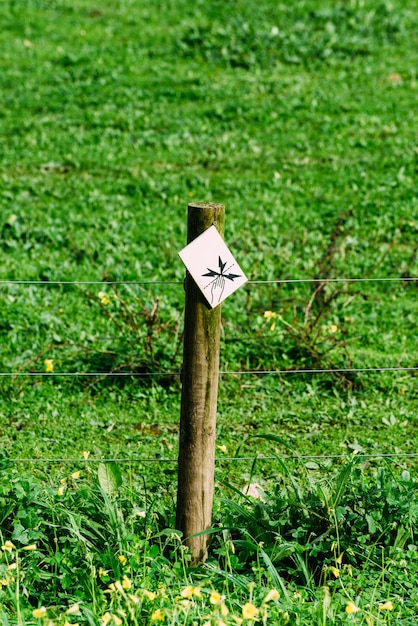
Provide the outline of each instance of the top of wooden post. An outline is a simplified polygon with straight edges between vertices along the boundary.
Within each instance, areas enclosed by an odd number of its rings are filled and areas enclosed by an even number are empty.
[[[218,203],[204,202],[192,202],[188,204],[189,208],[203,209],[214,210],[222,210],[225,208],[223,204]]]
[[[212,225],[216,225],[218,231],[222,237],[224,233],[225,207],[223,204],[207,202],[192,202],[188,204],[188,233],[187,242],[189,243],[208,228]]]

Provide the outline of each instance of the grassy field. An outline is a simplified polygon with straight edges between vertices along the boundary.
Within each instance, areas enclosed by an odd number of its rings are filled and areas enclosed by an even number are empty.
[[[418,19],[414,0],[372,0],[272,2],[159,0],[151,5],[140,0],[3,0],[0,15],[0,307],[0,466],[4,479],[0,488],[0,619],[2,624],[210,624],[259,623],[278,624],[415,624],[418,616],[417,517],[417,380],[415,370],[334,374],[222,374],[219,392],[214,536],[208,564],[192,569],[174,526],[181,359],[184,268],[176,253],[185,245],[187,202],[196,199],[226,204],[225,239],[251,281],[223,304],[222,371],[405,367],[418,367],[417,281],[329,282],[318,291],[318,283],[255,282],[293,279],[416,278],[418,274],[417,127]],[[63,377],[64,372],[112,373],[116,376]],[[257,484],[261,500],[240,493],[249,484]],[[105,281],[144,281],[150,284],[109,284]],[[117,466],[100,464],[103,459],[120,459]]]

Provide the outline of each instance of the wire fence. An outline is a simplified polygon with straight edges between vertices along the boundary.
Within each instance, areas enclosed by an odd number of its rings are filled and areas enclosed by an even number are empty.
[[[264,376],[275,375],[286,376],[291,375],[354,374],[390,372],[418,372],[418,366],[385,366],[383,367],[317,368],[285,369],[271,370],[264,369],[235,370],[222,370],[218,373],[222,376]],[[85,377],[95,378],[116,377],[150,378],[155,377],[181,377],[181,371],[145,372],[124,371],[94,372],[56,372],[19,371],[15,372],[0,372],[0,378],[37,377],[47,378],[62,377],[74,378]],[[146,286],[183,285],[185,281],[165,280],[62,280],[18,280],[6,279],[0,281],[0,285],[65,286],[107,286],[130,285]],[[344,283],[418,283],[418,277],[379,277],[291,278],[264,280],[248,280],[247,285],[315,284]],[[60,458],[3,458],[2,462],[7,461],[20,464],[28,463],[43,464],[71,464],[83,462],[98,463],[146,464],[150,463],[177,464],[177,459],[169,458],[134,458],[104,458],[100,459]],[[347,458],[347,454],[331,455],[296,455],[284,454],[280,458],[303,462],[308,460],[313,461],[341,460]],[[418,458],[418,453],[358,453],[358,457],[366,459],[389,458]],[[217,463],[230,462],[269,461],[277,458],[276,456],[257,456],[229,457],[225,456],[214,459]]]
[[[0,280],[0,285],[23,285],[46,286],[83,285],[109,286],[122,285],[183,285],[185,281],[176,281],[172,280],[168,281],[160,280],[125,280],[103,281],[93,280],[89,281],[77,280],[73,281],[59,280]],[[248,280],[246,285],[279,284],[293,284],[342,283],[383,282],[418,282],[418,277],[357,277],[351,278],[337,277],[335,278],[299,278],[260,280]]]
[[[156,463],[171,464],[178,464],[178,458],[140,458],[136,457],[124,458],[115,457],[107,458],[52,458],[11,458],[3,457],[0,462],[46,464],[77,464],[81,463],[94,464],[104,463],[133,464],[152,464]],[[383,453],[381,452],[369,453],[354,452],[346,454],[325,455],[302,455],[280,454],[280,460],[293,460],[303,462],[309,460],[315,461],[338,460],[342,460],[355,454],[359,459],[396,458],[418,458],[418,453]],[[228,462],[229,463],[237,462],[272,461],[276,460],[278,455],[258,455],[254,456],[224,456],[215,458],[216,463]]]
[[[418,366],[395,367],[334,368],[314,369],[264,370],[220,370],[219,374],[222,376],[229,375],[239,376],[244,375],[260,375],[264,376],[273,375],[307,374],[362,373],[385,372],[409,372],[418,371]],[[52,372],[17,371],[19,372],[0,372],[0,377],[43,377],[47,378],[60,377],[131,377],[136,378],[181,376],[181,371],[146,372],[136,372],[132,371],[122,372]]]

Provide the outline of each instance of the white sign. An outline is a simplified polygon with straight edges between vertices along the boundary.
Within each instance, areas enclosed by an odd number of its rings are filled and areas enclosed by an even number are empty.
[[[180,257],[210,306],[214,308],[240,287],[248,280],[229,250],[214,224],[179,252]]]

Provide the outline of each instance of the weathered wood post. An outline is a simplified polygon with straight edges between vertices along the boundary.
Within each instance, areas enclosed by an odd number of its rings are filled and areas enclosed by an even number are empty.
[[[211,310],[188,272],[185,283],[185,307],[184,342],[178,471],[178,485],[176,523],[177,529],[182,531],[185,544],[191,549],[194,564],[206,560],[209,540],[209,534],[192,537],[192,535],[211,528],[214,484],[216,417],[219,369],[221,314],[221,304]],[[187,242],[189,243],[214,224],[223,237],[225,212],[224,205],[201,202],[188,204],[188,225]]]

